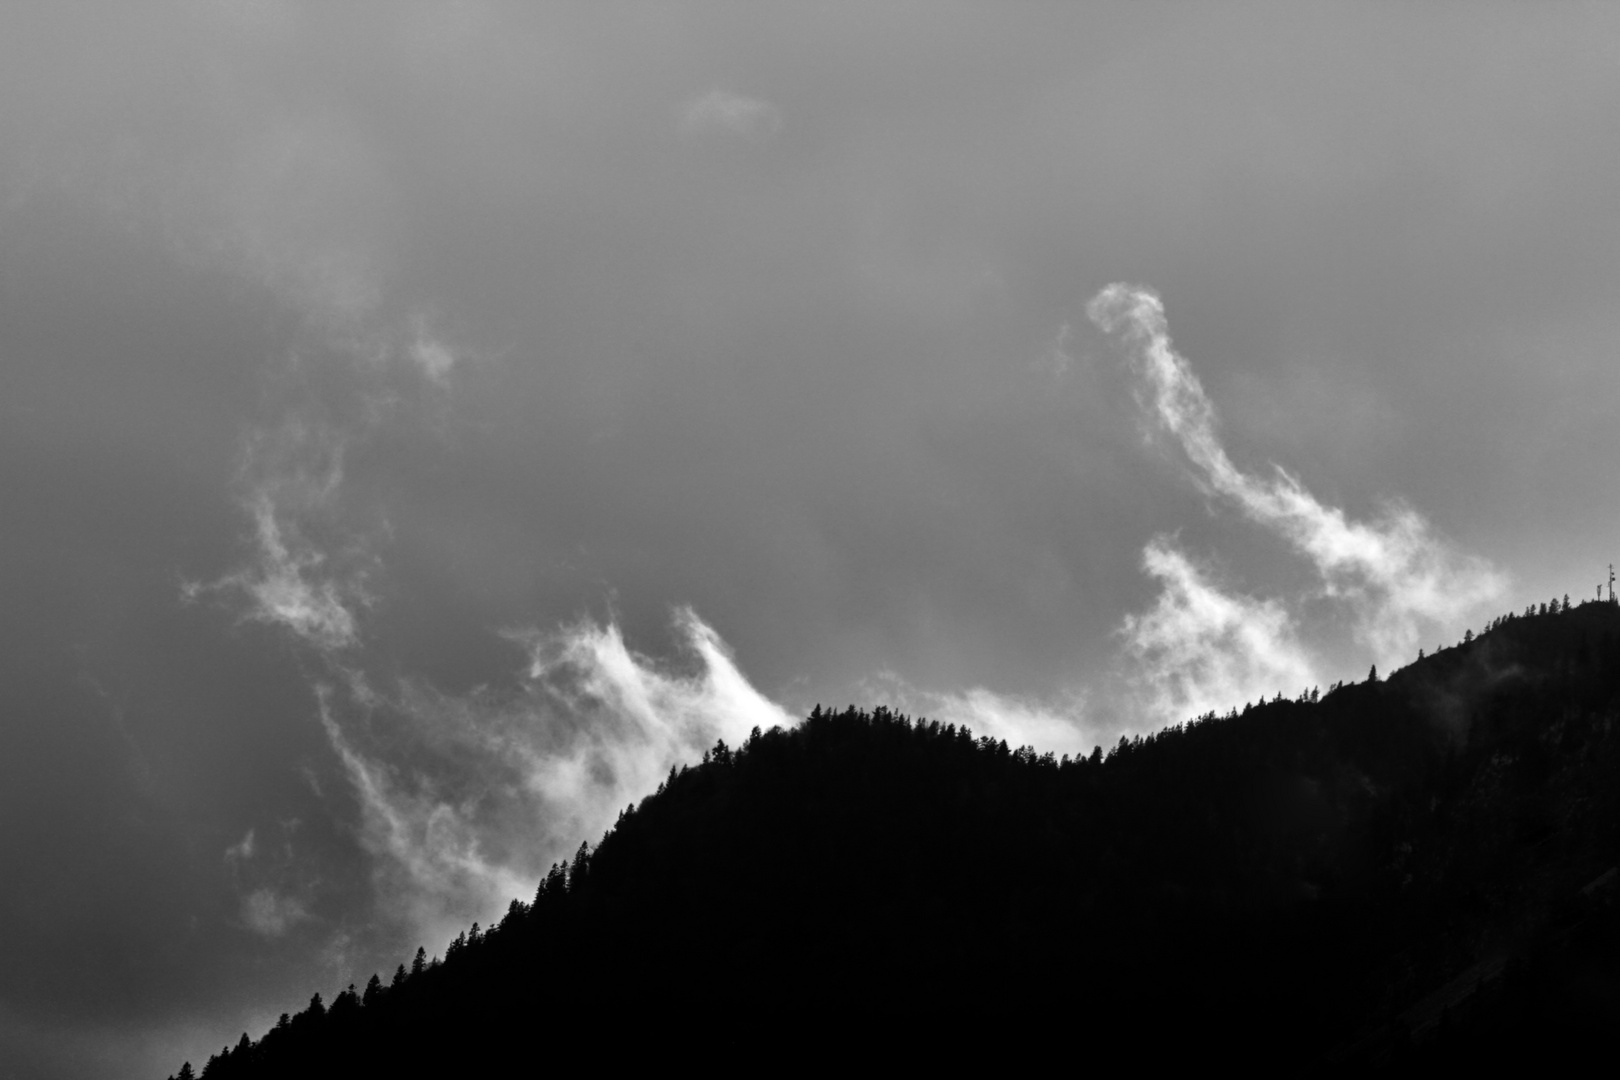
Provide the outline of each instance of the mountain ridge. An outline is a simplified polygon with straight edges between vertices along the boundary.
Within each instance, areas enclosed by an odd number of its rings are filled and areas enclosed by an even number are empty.
[[[1613,1016],[1613,887],[1583,894],[1620,856],[1620,607],[1590,602],[1553,613],[1502,617],[1480,635],[1376,679],[1204,716],[1078,759],[1058,758],[887,710],[815,710],[799,727],[754,733],[740,748],[719,744],[622,815],[600,844],[553,868],[529,905],[515,900],[499,925],[458,937],[444,956],[337,995],[212,1058],[201,1075],[212,1078],[417,1066],[430,1062],[509,1070],[549,1038],[608,1040],[633,1030],[712,1031],[723,1016],[726,1045],[816,1036],[817,1047],[900,1046],[960,1046],[975,1025],[1035,1024],[1075,1033],[1100,1031],[1146,1058],[1238,1057],[1251,1062],[1363,1066],[1575,1046]],[[1574,933],[1601,962],[1594,973],[1560,967]]]

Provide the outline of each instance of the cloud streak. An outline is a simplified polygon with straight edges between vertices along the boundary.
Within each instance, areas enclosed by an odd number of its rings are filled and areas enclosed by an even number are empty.
[[[248,616],[259,621],[282,625],[306,641],[322,649],[338,649],[354,644],[357,638],[355,617],[343,601],[340,583],[321,575],[326,556],[292,536],[278,517],[273,499],[261,492],[251,505],[260,565],[234,580],[254,602]]]
[[[689,609],[674,616],[685,656],[684,668],[631,651],[616,624],[585,621],[552,632],[522,631],[508,636],[525,651],[525,665],[517,688],[502,694],[446,695],[410,678],[395,680],[384,693],[360,670],[345,671],[344,694],[326,686],[320,692],[322,721],[361,805],[363,845],[376,857],[378,892],[390,914],[427,941],[441,943],[471,919],[489,919],[511,899],[528,893],[551,861],[566,859],[581,842],[596,842],[624,807],[651,793],[672,768],[695,763],[717,739],[740,744],[753,731],[791,724],[793,718],[749,684],[720,636]]]
[[[1109,741],[1088,715],[1083,697],[1077,696],[1062,702],[1047,702],[1012,694],[1001,694],[980,685],[952,693],[915,688],[893,673],[882,673],[864,686],[866,697],[889,701],[895,710],[947,724],[966,726],[977,734],[1008,743],[1012,747],[1030,746],[1043,753],[1085,755],[1096,743]]]
[[[688,136],[718,133],[757,139],[769,138],[781,130],[783,120],[780,110],[770,102],[725,91],[718,88],[685,103],[681,110],[680,127]]]
[[[323,653],[356,646],[360,635],[355,610],[369,604],[364,567],[355,560],[335,560],[305,532],[307,525],[331,513],[343,481],[344,439],[295,423],[248,440],[242,473],[247,491],[243,505],[253,524],[253,558],[249,565],[211,583],[187,583],[182,592],[188,600],[212,591],[246,598],[245,619],[281,627]]]
[[[1348,606],[1353,613],[1357,637],[1383,663],[1409,656],[1427,630],[1453,626],[1472,610],[1500,596],[1506,585],[1504,575],[1484,559],[1461,552],[1442,538],[1415,509],[1393,500],[1375,520],[1354,521],[1340,508],[1324,505],[1292,475],[1277,465],[1268,476],[1257,476],[1236,467],[1219,439],[1217,413],[1187,360],[1173,349],[1161,299],[1147,288],[1114,283],[1097,294],[1088,304],[1087,315],[1101,330],[1120,339],[1142,405],[1160,430],[1172,437],[1183,451],[1195,482],[1206,492],[1234,506],[1251,521],[1285,540],[1318,571],[1323,595]],[[1149,555],[1149,571],[1169,582],[1186,579],[1163,555]],[[1170,622],[1147,622],[1138,626],[1169,626]],[[1153,569],[1155,561],[1168,577]]]

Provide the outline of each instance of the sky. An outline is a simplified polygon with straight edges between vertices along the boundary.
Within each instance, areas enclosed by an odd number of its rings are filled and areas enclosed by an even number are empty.
[[[676,766],[825,704],[887,705],[1062,755],[1257,699],[1390,669],[1528,602],[1590,595],[1616,556],[1620,304],[1620,10],[1577,4],[327,4],[194,2],[0,7],[0,1077],[163,1076],[302,1006],[493,918]]]

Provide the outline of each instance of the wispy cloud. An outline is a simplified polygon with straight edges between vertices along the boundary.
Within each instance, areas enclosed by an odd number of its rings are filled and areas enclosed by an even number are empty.
[[[343,477],[344,439],[337,434],[294,423],[272,432],[262,432],[247,442],[243,465],[244,505],[253,525],[253,557],[250,564],[211,583],[188,583],[182,591],[189,600],[212,591],[246,598],[245,619],[283,627],[319,650],[340,650],[354,645],[359,638],[355,609],[368,603],[363,569],[353,558],[341,567],[324,548],[306,535],[305,529],[333,508]]]
[[[278,892],[268,887],[262,887],[252,891],[242,899],[241,917],[245,925],[259,935],[266,937],[281,937],[296,925],[310,917],[303,903],[296,897]]]
[[[776,134],[782,127],[783,119],[780,110],[770,102],[725,91],[717,88],[684,104],[680,116],[680,128],[688,134],[723,133],[751,138],[767,138]]]
[[[1174,438],[1192,467],[1191,476],[1204,490],[1236,507],[1252,521],[1286,540],[1316,567],[1324,596],[1348,605],[1354,614],[1357,634],[1381,662],[1408,657],[1424,634],[1435,627],[1451,627],[1477,607],[1499,596],[1506,586],[1504,575],[1484,559],[1461,552],[1444,540],[1416,510],[1395,500],[1373,521],[1352,521],[1342,509],[1321,504],[1296,478],[1277,465],[1268,476],[1256,476],[1235,466],[1219,438],[1216,411],[1186,359],[1173,349],[1161,300],[1149,289],[1115,283],[1100,292],[1088,305],[1088,315],[1099,328],[1120,338],[1137,385],[1139,399],[1159,428]]]
[[[426,377],[436,384],[445,385],[459,358],[455,351],[438,336],[430,332],[426,319],[419,316],[412,323],[413,334],[406,348],[406,353]]]
[[[229,865],[252,859],[256,848],[256,830],[250,828],[239,842],[226,848],[224,858]]]
[[[953,692],[930,691],[913,686],[892,673],[884,673],[871,680],[864,688],[871,699],[886,700],[898,711],[947,724],[966,726],[977,734],[1006,742],[1012,747],[1030,746],[1043,753],[1082,755],[1088,753],[1095,743],[1109,741],[1087,712],[1084,700],[1078,696],[1059,703],[1000,693],[981,686]]]
[[[378,897],[390,914],[425,939],[440,945],[452,929],[475,917],[486,918],[506,900],[521,895],[531,883],[534,867],[522,874],[486,852],[482,837],[489,827],[473,784],[463,777],[459,792],[446,792],[434,774],[440,762],[430,759],[414,767],[396,765],[362,752],[339,721],[329,693],[321,694],[322,719],[330,742],[345,769],[361,807],[361,839],[377,859]],[[511,786],[507,762],[483,762],[483,779],[496,794]]]
[[[312,917],[308,907],[308,885],[289,885],[290,881],[296,877],[292,847],[289,841],[280,850],[268,849],[258,839],[257,830],[249,828],[241,840],[225,849],[223,859],[228,876],[239,896],[239,916],[242,926],[263,937],[278,938]]]
[[[717,739],[740,744],[753,729],[789,725],[791,717],[749,684],[720,636],[689,609],[675,615],[686,653],[684,670],[630,650],[616,624],[586,621],[551,632],[525,631],[510,635],[527,656],[520,688],[506,695],[445,695],[413,680],[398,680],[382,691],[360,671],[347,672],[344,697],[329,689],[321,694],[323,722],[363,807],[362,839],[378,860],[379,890],[396,916],[427,940],[440,941],[471,919],[491,917],[513,897],[526,893],[551,861],[566,857],[583,841],[597,841],[624,806],[652,792],[673,766],[695,763]]]
[[[278,518],[275,504],[269,496],[262,494],[253,499],[252,510],[258,547],[259,565],[236,580],[255,603],[248,615],[260,621],[283,625],[307,641],[324,649],[342,648],[354,643],[357,637],[355,618],[342,599],[340,583],[320,576],[326,557],[319,551],[287,535],[288,530]]]
[[[1074,358],[1068,351],[1073,335],[1073,330],[1070,324],[1065,322],[1045,349],[1030,366],[1034,369],[1044,371],[1059,379],[1068,374],[1075,362]]]
[[[1223,589],[1201,568],[1163,536],[1150,541],[1143,554],[1143,569],[1159,583],[1161,591],[1154,606],[1144,614],[1126,616],[1122,629],[1130,670],[1131,691],[1138,697],[1137,706],[1151,721],[1170,722],[1260,698],[1285,689],[1291,693],[1318,682],[1313,658],[1299,641],[1293,621],[1282,604]]]

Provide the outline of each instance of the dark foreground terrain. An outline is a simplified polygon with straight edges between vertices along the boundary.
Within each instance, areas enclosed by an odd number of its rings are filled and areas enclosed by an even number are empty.
[[[203,1077],[544,1074],[566,1067],[644,1062],[754,1071],[817,1058],[858,1066],[884,1055],[905,1061],[981,1053],[1090,1062],[1195,1062],[1307,1072],[1586,1060],[1607,1070],[1620,1020],[1620,936],[1615,903],[1620,855],[1620,607],[1594,602],[1553,614],[1521,614],[1391,676],[1203,718],[1080,760],[1056,759],[884,711],[814,712],[798,729],[756,734],[740,747],[715,746],[701,766],[680,770],[567,867],[555,867],[530,905],[516,902],[497,927],[473,929],[440,960],[416,962],[302,1011],[208,1062]]]

